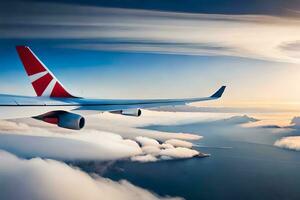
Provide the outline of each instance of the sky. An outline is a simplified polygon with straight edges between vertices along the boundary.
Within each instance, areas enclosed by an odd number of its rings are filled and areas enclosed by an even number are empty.
[[[300,72],[300,4],[298,0],[114,0],[14,1],[0,1],[0,93],[24,95],[35,95],[16,52],[15,45],[28,45],[65,86],[76,96],[104,98],[178,98],[204,96],[210,95],[222,85],[228,86],[224,96],[213,103],[200,103],[213,107],[201,109],[183,107],[181,112],[164,112],[144,109],[141,118],[128,117],[109,113],[86,117],[86,127],[80,131],[68,130],[30,118],[0,122],[0,199],[76,199],[180,199],[194,195],[194,199],[199,199],[198,190],[209,196],[242,193],[247,199],[254,196],[298,197],[298,173],[300,142],[299,130],[300,124],[299,109],[294,112],[274,113],[267,109],[233,109],[229,106],[256,107],[300,107],[300,89],[298,85]],[[124,167],[111,169],[116,174],[126,174],[129,178],[116,179],[102,174],[119,160],[129,163],[145,163],[141,171],[136,165],[132,174]],[[184,158],[203,157],[205,152],[212,155],[201,163],[201,159],[177,160]],[[146,162],[165,164],[166,168],[155,167]],[[238,173],[240,178],[233,181],[227,180]],[[222,186],[223,181],[228,181],[228,190]],[[187,176],[177,177],[183,170]],[[141,180],[142,184],[133,180],[130,176]],[[152,190],[151,184],[159,188]],[[174,193],[169,193],[168,185]],[[161,172],[154,176],[155,170]],[[82,162],[82,167],[75,164]]]
[[[271,104],[298,105],[300,98],[300,90],[298,83],[300,72],[300,4],[294,0],[282,1],[276,0],[248,1],[190,0],[185,3],[181,1],[142,1],[132,0],[116,1],[70,1],[13,1],[0,3],[0,93],[7,93],[25,95],[35,95],[31,87],[15,50],[15,45],[28,45],[65,86],[75,95],[88,97],[107,98],[175,98],[205,96],[210,95],[223,84],[228,86],[221,104]]]

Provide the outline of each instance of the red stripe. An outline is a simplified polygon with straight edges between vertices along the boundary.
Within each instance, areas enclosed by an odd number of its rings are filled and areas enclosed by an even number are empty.
[[[74,97],[68,93],[57,81],[54,87],[50,96],[51,97]]]
[[[43,121],[49,123],[54,124],[58,124],[58,118],[56,117],[46,117],[42,119]]]
[[[40,72],[46,71],[46,70],[43,66],[39,61],[29,49],[28,47],[24,46],[17,46],[16,48],[20,58],[23,64],[26,71],[29,76]]]
[[[52,81],[53,77],[48,73],[47,74],[38,79],[33,82],[32,81],[32,85],[37,95],[37,96],[41,96],[51,81]]]

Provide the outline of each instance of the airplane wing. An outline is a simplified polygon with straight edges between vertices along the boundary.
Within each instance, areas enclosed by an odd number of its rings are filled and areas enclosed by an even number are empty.
[[[36,93],[37,97],[30,97],[7,95],[0,95],[0,109],[1,107],[0,118],[5,119],[25,117],[31,117],[50,123],[58,125],[60,127],[80,130],[84,125],[84,115],[102,112],[109,112],[132,116],[140,116],[141,110],[139,109],[148,108],[153,108],[157,107],[182,105],[195,102],[214,100],[221,97],[226,87],[224,85],[212,95],[207,97],[197,98],[169,99],[134,99],[130,100],[122,99],[87,99],[71,95],[58,79],[52,73],[27,46],[17,46],[16,49],[23,64],[26,72]]]
[[[212,95],[208,97],[193,98],[173,99],[162,99],[134,100],[94,100],[90,101],[86,99],[79,100],[81,106],[76,109],[77,110],[95,110],[104,112],[105,111],[115,111],[129,109],[139,108],[141,109],[152,108],[168,106],[175,106],[189,104],[189,103],[205,101],[215,100],[221,97],[225,90],[226,86],[223,86]]]

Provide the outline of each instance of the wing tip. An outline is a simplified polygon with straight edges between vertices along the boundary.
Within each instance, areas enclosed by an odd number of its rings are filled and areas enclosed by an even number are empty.
[[[227,87],[223,85],[223,86],[216,91],[211,97],[212,98],[218,98],[222,97],[223,94],[226,88]]]

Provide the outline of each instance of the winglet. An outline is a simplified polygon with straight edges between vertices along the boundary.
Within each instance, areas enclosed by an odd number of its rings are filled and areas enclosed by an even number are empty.
[[[222,86],[219,90],[212,95],[211,98],[220,98],[224,92],[226,87],[227,86]]]

